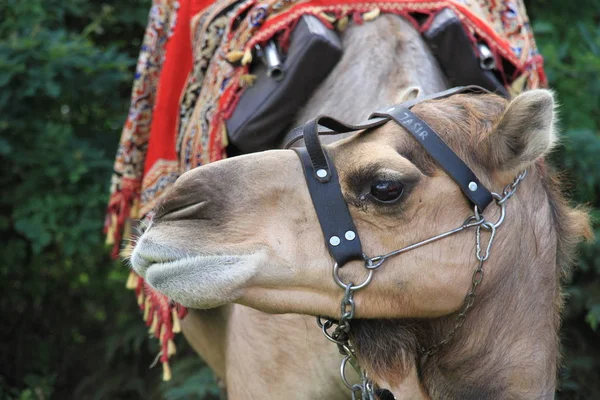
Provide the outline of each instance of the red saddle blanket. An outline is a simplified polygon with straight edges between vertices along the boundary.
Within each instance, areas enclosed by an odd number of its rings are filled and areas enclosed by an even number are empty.
[[[418,30],[424,31],[436,13],[445,8],[451,8],[459,18],[471,39],[486,43],[501,65],[512,65],[510,77],[500,69],[506,86],[511,93],[546,85],[542,59],[537,50],[524,5],[522,0],[389,0],[369,1],[347,0],[216,0],[154,0],[136,68],[130,107],[117,152],[105,225],[108,243],[113,245],[113,256],[118,257],[122,240],[131,237],[131,222],[145,218],[180,174],[192,168],[224,158],[227,139],[225,120],[232,112],[244,88],[253,78],[248,74],[254,45],[265,43],[277,34],[282,43],[288,38],[297,20],[306,13],[318,17],[331,29],[343,30],[348,23],[362,24],[385,12],[401,15],[413,23]],[[144,318],[152,333],[161,340],[164,378],[170,380],[169,356],[174,353],[173,336],[179,329],[179,319],[185,315],[185,308],[173,306],[166,297],[153,290],[132,272],[126,286],[135,290]]]

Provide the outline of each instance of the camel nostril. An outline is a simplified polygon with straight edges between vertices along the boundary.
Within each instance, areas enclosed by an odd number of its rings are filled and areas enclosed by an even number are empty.
[[[207,201],[200,201],[192,203],[185,203],[181,201],[167,201],[157,207],[153,220],[170,221],[182,219],[206,219],[206,209]]]
[[[173,220],[192,219],[206,219],[206,210],[205,212],[207,201],[201,201],[195,203],[181,206],[177,208],[173,207],[165,208],[158,212],[158,210],[154,218],[155,219],[159,219],[163,221]]]
[[[155,207],[153,219],[158,220],[194,218],[193,214],[200,211],[201,206],[205,203],[195,190],[186,190],[186,188],[180,186],[176,186],[168,193],[164,197],[160,203]]]

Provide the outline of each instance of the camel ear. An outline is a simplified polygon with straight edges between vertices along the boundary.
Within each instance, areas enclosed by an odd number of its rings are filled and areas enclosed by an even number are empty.
[[[417,98],[420,94],[422,90],[418,87],[414,86],[403,89],[402,91],[401,91],[396,99],[396,104],[397,104],[410,100]]]
[[[557,141],[555,130],[555,104],[553,94],[550,90],[537,89],[524,92],[512,100],[508,105],[490,138],[490,145],[491,155],[495,165],[503,170],[523,169],[548,153]]]

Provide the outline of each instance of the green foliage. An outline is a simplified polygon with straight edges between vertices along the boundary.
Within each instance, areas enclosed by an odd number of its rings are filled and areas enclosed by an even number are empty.
[[[186,400],[194,398],[202,398],[206,396],[218,397],[219,391],[214,382],[213,373],[207,368],[203,368],[203,365],[199,357],[194,356],[175,362],[173,370],[173,380],[165,385],[164,396],[166,400]]]
[[[169,400],[214,398],[217,392],[209,371],[186,347],[182,337],[176,342],[179,351],[172,364],[174,381],[160,384],[160,368],[148,369],[159,349],[148,339],[132,294],[123,288],[128,269],[109,260],[101,232],[113,156],[127,110],[133,70],[150,4],[149,0],[87,2],[83,0],[3,0],[0,4],[0,176],[1,195],[0,200],[0,316],[0,399],[87,398],[92,399],[144,398]],[[550,86],[555,89],[561,104],[563,145],[554,157],[559,168],[566,170],[565,182],[576,203],[588,203],[596,220],[600,220],[600,5],[597,0],[569,1],[541,0],[527,2],[540,50],[545,57]],[[577,269],[568,288],[569,300],[563,329],[564,361],[560,399],[588,399],[600,392],[600,246],[597,242],[582,246]]]
[[[179,399],[176,385],[162,385],[160,365],[152,371],[148,368],[158,351],[157,344],[149,340],[133,295],[123,288],[128,269],[110,260],[103,242],[102,228],[113,157],[127,110],[133,72],[149,8],[150,1],[104,2],[41,0],[5,0],[0,3],[0,148],[2,195],[0,199],[0,294],[0,338],[0,399],[135,398],[158,398]],[[197,386],[197,394],[186,398],[202,398],[216,388],[195,356],[189,356],[196,362],[194,371],[186,371],[186,377]],[[178,358],[185,360],[185,344],[181,340]]]
[[[584,203],[591,207],[596,229],[596,237],[600,237],[598,226],[600,219],[600,17],[600,3],[595,0],[588,0],[567,2],[560,0],[539,0],[528,3],[539,48],[545,59],[545,66],[551,88],[556,91],[561,107],[560,111],[563,143],[555,157],[558,168],[566,170],[564,182],[576,203]],[[567,291],[569,296],[563,326],[563,338],[564,366],[561,372],[562,386],[558,397],[562,399],[592,399],[600,392],[600,243],[596,242],[581,246],[579,261]]]

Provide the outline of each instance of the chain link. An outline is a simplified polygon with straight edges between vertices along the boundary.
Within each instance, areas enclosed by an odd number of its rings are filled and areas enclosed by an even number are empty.
[[[505,187],[503,191],[503,195],[501,199],[497,201],[497,204],[500,205],[504,204],[506,201],[514,195],[520,182],[525,178],[527,174],[527,170],[524,170],[517,176],[513,182]]]

